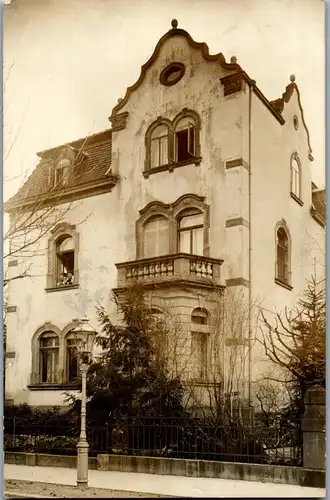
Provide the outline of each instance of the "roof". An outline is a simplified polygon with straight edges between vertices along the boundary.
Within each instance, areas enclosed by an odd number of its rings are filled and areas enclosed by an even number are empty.
[[[27,180],[14,196],[5,203],[5,211],[9,211],[13,209],[18,205],[26,204],[31,200],[37,197],[47,196],[50,190],[49,179],[50,170],[56,158],[64,148],[68,147],[78,154],[82,154],[82,158],[79,162],[79,175],[74,178],[70,184],[70,189],[83,187],[109,178],[108,172],[111,166],[111,153],[112,147],[111,134],[111,130],[109,129],[71,142],[61,146],[42,151],[37,154],[41,159]]]

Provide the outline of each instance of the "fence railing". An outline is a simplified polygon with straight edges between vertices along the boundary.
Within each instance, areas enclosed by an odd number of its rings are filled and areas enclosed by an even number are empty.
[[[271,464],[301,465],[302,457],[302,445],[301,422],[275,421],[269,427],[263,422],[250,426],[216,420],[204,420],[196,418],[184,418],[136,417],[119,420],[111,420],[101,426],[92,421],[87,423],[87,435],[91,456],[104,453],[113,454],[223,461]],[[27,420],[15,418],[5,419],[4,436],[4,446],[6,451],[15,451],[72,455],[76,455],[76,447],[79,437],[79,421],[60,420],[41,424],[31,424]]]

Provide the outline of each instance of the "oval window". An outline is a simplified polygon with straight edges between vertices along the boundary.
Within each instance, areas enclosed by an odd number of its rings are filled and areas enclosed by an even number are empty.
[[[185,67],[182,63],[178,63],[176,62],[171,64],[162,70],[160,77],[160,82],[164,85],[168,86],[176,84],[183,76],[185,72]]]

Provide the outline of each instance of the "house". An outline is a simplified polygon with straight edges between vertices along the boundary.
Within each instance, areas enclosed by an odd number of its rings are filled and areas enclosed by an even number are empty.
[[[37,222],[30,226],[36,242],[27,256],[13,256],[7,264],[12,277],[27,265],[34,277],[12,280],[8,286],[6,374],[6,401],[37,406],[64,405],[63,391],[75,390],[78,366],[72,330],[78,318],[85,316],[97,327],[95,305],[99,302],[111,309],[110,292],[123,293],[126,287],[138,280],[153,297],[157,314],[162,312],[160,303],[166,299],[182,323],[185,332],[184,365],[192,349],[195,378],[203,384],[207,378],[210,328],[208,304],[214,304],[219,296],[235,294],[250,312],[254,300],[268,312],[294,306],[308,276],[315,272],[324,274],[325,224],[325,193],[313,183],[313,158],[310,138],[304,115],[298,87],[293,76],[279,99],[270,102],[233,56],[228,63],[222,54],[211,55],[206,44],[197,42],[173,20],[171,29],[159,40],[151,57],[143,66],[139,77],[110,113],[111,129],[38,153],[41,160],[23,187],[5,204],[13,225],[18,215],[47,213],[57,221],[45,233]],[[254,340],[257,334],[253,316],[249,312],[247,330],[242,341],[246,359],[244,392],[251,400],[251,383],[262,371],[262,353]],[[228,333],[224,343],[227,350],[237,342]],[[225,366],[230,357],[226,350],[221,355]]]

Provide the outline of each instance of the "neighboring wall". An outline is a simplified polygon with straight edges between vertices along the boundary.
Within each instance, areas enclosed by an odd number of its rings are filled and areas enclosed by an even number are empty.
[[[325,275],[325,230],[315,222],[310,213],[312,200],[311,187],[313,163],[309,160],[307,136],[298,102],[296,90],[292,98],[285,106],[283,114],[286,122],[283,126],[274,118],[258,97],[253,94],[252,105],[252,157],[251,166],[252,190],[251,194],[252,206],[251,220],[252,248],[252,298],[263,310],[270,320],[275,312],[284,312],[285,307],[291,308],[295,306],[298,298],[305,287],[307,279],[315,272],[319,278]],[[284,219],[290,232],[291,242],[292,291],[275,283],[276,235],[275,225]],[[290,196],[290,167],[291,155],[296,152],[299,156],[302,172],[302,207]],[[254,347],[254,378],[266,368],[260,359],[264,357],[263,350],[257,342]],[[293,115],[298,116],[299,128],[295,130],[293,123]]]

